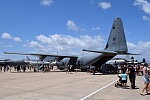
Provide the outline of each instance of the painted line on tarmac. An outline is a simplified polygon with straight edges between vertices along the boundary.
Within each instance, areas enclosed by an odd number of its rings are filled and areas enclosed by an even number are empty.
[[[105,86],[101,88],[90,94],[80,99],[80,100],[84,100],[95,94],[100,91],[106,88],[117,81],[119,79],[116,80]]]

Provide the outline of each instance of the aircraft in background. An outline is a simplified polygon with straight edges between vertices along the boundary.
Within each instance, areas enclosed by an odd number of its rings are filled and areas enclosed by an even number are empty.
[[[23,65],[27,64],[24,59],[20,60],[15,60],[7,59],[3,59],[5,60],[0,60],[0,64],[1,66],[8,65]]]
[[[130,55],[125,55],[125,58],[113,58],[105,63],[108,64],[125,64],[129,62],[131,62],[131,60],[129,56]]]
[[[7,61],[10,61],[10,59],[3,59],[5,60],[0,60],[0,66],[2,66],[6,65]]]
[[[46,61],[36,60],[31,59],[27,56],[26,55],[27,60],[25,60],[25,62],[31,65],[49,65],[53,62],[50,61]]]
[[[124,32],[124,30],[121,18],[116,18],[113,23],[111,30],[106,46],[104,50],[100,50],[96,51],[97,50],[86,50],[84,49],[81,51],[92,52],[91,54],[87,55],[76,56],[66,55],[61,55],[55,54],[57,55],[49,54],[45,54],[27,53],[19,53],[3,52],[6,54],[14,54],[25,55],[29,55],[40,56],[38,57],[42,60],[45,59],[45,58],[50,56],[51,57],[55,60],[56,60],[57,67],[60,69],[64,69],[65,68],[69,65],[72,65],[72,69],[79,68],[81,68],[81,70],[86,70],[87,66],[91,65],[94,66],[95,66],[96,70],[99,71],[100,67],[109,60],[113,58],[114,57],[119,54],[124,55],[131,55],[131,53],[128,53],[128,49],[127,47],[126,40]]]

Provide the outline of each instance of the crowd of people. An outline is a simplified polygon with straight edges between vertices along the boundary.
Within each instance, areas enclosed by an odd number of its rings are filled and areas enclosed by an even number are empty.
[[[115,85],[116,87],[120,86],[124,89],[127,88],[127,81],[129,77],[130,85],[130,89],[135,89],[136,87],[135,82],[137,74],[138,75],[142,75],[143,80],[144,84],[144,85],[140,93],[140,95],[145,96],[146,94],[150,94],[150,89],[149,85],[150,81],[150,69],[148,68],[148,64],[146,63],[145,62],[142,66],[142,71],[140,71],[140,66],[138,69],[138,65],[131,64],[127,65],[124,66],[122,70],[122,73],[120,74],[118,74],[119,79],[116,83]]]
[[[38,65],[8,65],[0,66],[0,72],[9,72],[7,71],[13,72],[11,71],[15,72],[13,71],[18,72],[26,72],[26,70],[30,71],[31,73],[31,71],[36,72],[43,71],[44,72],[48,72],[52,70],[53,70],[53,66],[48,65],[44,65],[40,64]]]
[[[112,65],[110,67],[110,65],[101,66],[101,72],[106,73],[106,72],[109,73],[113,72],[118,73],[120,74],[116,75],[120,78],[119,79],[116,83],[115,86],[117,87],[119,86],[123,88],[124,89],[128,88],[127,82],[129,81],[127,81],[129,78],[130,85],[130,89],[135,89],[136,87],[135,83],[136,79],[137,74],[138,75],[141,75],[143,79],[143,84],[144,82],[143,88],[141,90],[140,95],[145,96],[143,95],[150,94],[150,85],[149,87],[150,79],[150,70],[147,63],[143,63],[145,64],[125,64],[124,66]],[[47,66],[49,65],[41,66],[43,65],[37,66],[28,66],[22,65],[18,65],[14,67],[15,66],[0,66],[0,72],[5,72],[10,70],[10,73],[13,67],[14,69],[15,71],[20,72],[25,72],[27,68],[30,71],[34,70],[33,71],[35,72],[41,70],[45,72],[46,71],[53,70],[53,66]],[[96,70],[95,66],[87,66],[87,72],[91,72],[95,74],[95,68]],[[72,69],[73,65],[68,65],[66,68],[66,73],[70,73],[71,74]]]

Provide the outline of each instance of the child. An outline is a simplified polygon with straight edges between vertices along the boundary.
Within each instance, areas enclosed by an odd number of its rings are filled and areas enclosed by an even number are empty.
[[[125,89],[126,88],[127,80],[127,75],[124,70],[122,74],[121,73],[121,78],[122,88]]]

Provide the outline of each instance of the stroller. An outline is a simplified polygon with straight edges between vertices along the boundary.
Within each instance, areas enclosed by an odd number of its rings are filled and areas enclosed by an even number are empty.
[[[122,87],[121,78],[121,74],[118,74],[118,76],[119,80],[115,83],[115,87],[118,87],[116,88],[121,87]]]

